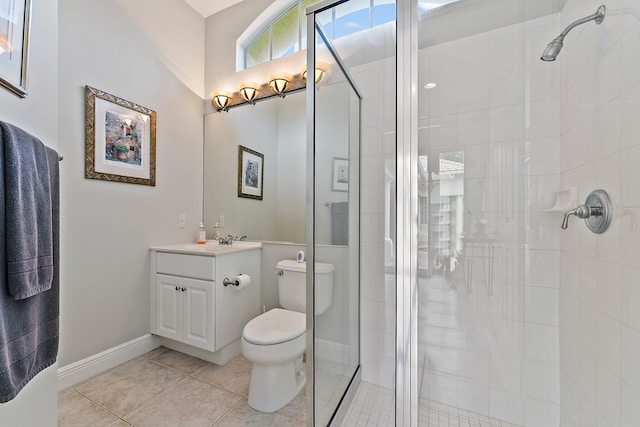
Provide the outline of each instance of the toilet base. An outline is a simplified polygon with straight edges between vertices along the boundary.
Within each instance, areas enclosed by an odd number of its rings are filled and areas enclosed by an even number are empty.
[[[301,356],[294,360],[278,364],[273,364],[265,365],[253,362],[252,369],[248,400],[248,404],[253,408],[259,411],[269,413],[274,412],[283,407],[297,396],[304,386],[306,382],[306,369]]]

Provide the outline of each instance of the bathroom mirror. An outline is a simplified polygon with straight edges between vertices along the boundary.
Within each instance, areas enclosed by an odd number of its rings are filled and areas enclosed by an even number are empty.
[[[220,235],[246,235],[251,240],[306,243],[306,101],[305,90],[282,97],[273,97],[253,105],[245,105],[223,112],[206,115],[204,119],[204,157],[203,216],[208,237],[211,238],[215,226],[224,216],[224,226],[220,228]],[[340,143],[349,132],[349,122],[339,118],[349,116],[348,89],[344,81],[324,85],[319,89],[322,93],[321,99],[332,116],[320,129],[318,148],[318,164],[316,168],[316,212],[317,218],[316,243],[323,245],[347,245],[347,210],[349,177],[348,146]],[[264,156],[262,188],[263,200],[238,197],[238,146],[245,147]]]
[[[245,235],[251,240],[275,241],[305,243],[306,191],[306,94],[302,91],[288,95],[284,98],[276,97],[259,102],[255,105],[245,105],[223,112],[206,115],[204,119],[204,192],[203,201],[205,226],[210,237],[216,223],[220,224],[220,216],[224,216],[224,226],[220,228],[220,234]],[[238,197],[238,155],[239,145],[264,155],[262,188],[263,198],[259,200]]]

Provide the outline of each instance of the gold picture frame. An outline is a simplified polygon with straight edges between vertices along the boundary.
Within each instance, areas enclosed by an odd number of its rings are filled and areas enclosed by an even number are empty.
[[[85,178],[92,179],[155,186],[156,176],[156,112],[147,108],[86,85],[86,101],[85,170]]]
[[[0,0],[0,85],[4,87],[21,98],[27,97],[27,77],[29,42],[31,14],[31,0]]]
[[[238,170],[238,197],[253,199],[258,200],[263,200],[263,187],[264,165],[264,155],[258,152],[243,146],[239,145]]]

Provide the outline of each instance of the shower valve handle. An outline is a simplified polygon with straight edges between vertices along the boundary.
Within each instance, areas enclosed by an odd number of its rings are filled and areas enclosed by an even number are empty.
[[[602,210],[600,207],[584,205],[579,205],[578,207],[565,213],[561,228],[566,230],[568,228],[569,218],[573,215],[577,217],[582,219],[586,219],[592,216],[602,216]]]
[[[579,218],[584,219],[588,228],[595,233],[600,234],[607,230],[611,222],[612,216],[612,205],[611,200],[608,195],[604,190],[595,190],[589,194],[583,205],[579,205],[574,209],[566,212],[561,226],[563,230],[567,230],[570,217],[575,216]]]

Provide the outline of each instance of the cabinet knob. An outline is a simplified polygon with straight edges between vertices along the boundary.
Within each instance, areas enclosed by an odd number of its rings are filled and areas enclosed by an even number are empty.
[[[183,292],[187,291],[186,290],[186,287],[182,287],[181,290]]]
[[[175,288],[176,291],[179,291],[180,289],[179,285],[178,287],[177,285]]]

